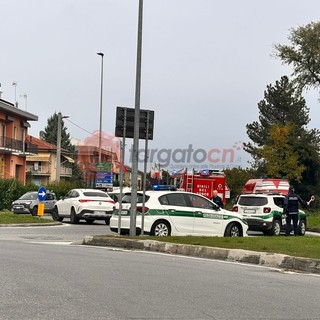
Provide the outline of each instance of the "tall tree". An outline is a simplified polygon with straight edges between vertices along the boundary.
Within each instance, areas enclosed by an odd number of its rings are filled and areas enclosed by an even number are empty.
[[[44,130],[43,135],[44,140],[52,144],[57,145],[58,118],[58,114],[55,112],[47,121],[47,125]],[[70,135],[67,131],[63,119],[61,119],[61,148],[66,149],[70,153],[71,157],[75,158],[76,152],[76,148],[71,142]],[[79,168],[76,163],[70,163],[69,165],[72,169],[72,179],[70,180],[77,181],[83,181],[83,173]]]
[[[58,114],[55,112],[47,121],[47,125],[44,130],[43,136],[45,141],[50,143],[53,144],[57,145],[57,141],[58,119]],[[71,152],[72,153],[75,149],[70,140],[70,135],[67,131],[67,129],[65,126],[63,119],[61,121],[61,147]]]
[[[291,42],[291,45],[284,45],[278,44],[274,46],[275,50],[274,55],[279,58],[280,58],[283,64],[291,65],[293,67],[293,71],[292,75],[294,79],[294,82],[300,90],[304,89],[314,88],[318,89],[320,86],[320,22],[312,22],[304,26],[301,26],[295,29],[291,29],[288,38]]]
[[[309,113],[309,109],[306,105],[305,99],[301,95],[300,91],[296,89],[293,83],[289,81],[288,76],[284,76],[273,85],[268,85],[264,93],[264,99],[258,103],[259,115],[259,120],[247,125],[247,133],[252,142],[244,143],[244,149],[252,155],[254,167],[260,170],[261,174],[271,173],[271,163],[275,161],[277,147],[275,143],[282,143],[286,153],[282,160],[287,162],[280,165],[287,169],[284,173],[290,177],[294,177],[293,170],[305,168],[302,174],[302,180],[306,180],[308,176],[317,178],[320,166],[320,162],[318,154],[319,150],[320,136],[319,131],[314,129],[308,130],[306,125],[310,122]],[[290,128],[286,134],[285,140],[279,140],[280,136],[285,133],[284,128]],[[308,179],[307,183],[312,184],[317,183]],[[289,164],[294,158],[295,166]],[[281,147],[278,147],[279,152]]]
[[[261,156],[265,161],[265,168],[268,176],[276,178],[281,178],[285,176],[289,181],[296,181],[300,182],[302,178],[302,174],[305,169],[304,165],[299,164],[299,157],[295,151],[293,145],[290,140],[290,134],[292,129],[291,125],[281,126],[274,125],[270,127],[269,138],[270,143],[263,146],[259,151]]]

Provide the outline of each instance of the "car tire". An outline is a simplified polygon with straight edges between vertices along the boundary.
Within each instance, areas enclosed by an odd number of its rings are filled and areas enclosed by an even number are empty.
[[[170,225],[167,221],[161,220],[160,221],[156,221],[153,225],[151,229],[150,235],[153,236],[170,236],[171,234],[171,229]]]
[[[93,224],[95,220],[93,219],[85,219],[86,223],[89,224]]]
[[[227,237],[238,237],[242,236],[241,230],[238,224],[234,222],[233,222],[229,224],[226,229],[225,232],[224,236]]]
[[[55,222],[56,221],[62,222],[64,218],[59,216],[58,209],[56,206],[52,211],[51,216],[52,214],[52,218]]]
[[[34,206],[31,211],[31,215],[33,216],[37,216],[38,214],[38,206]]]
[[[71,208],[70,217],[70,223],[72,224],[76,224],[80,221],[79,220],[76,215],[75,209],[73,207]]]
[[[108,225],[110,224],[110,217],[105,219],[105,224]]]
[[[306,222],[305,220],[301,220],[299,224],[299,228],[298,232],[300,236],[304,236],[306,231]]]
[[[281,221],[277,219],[276,218],[273,222],[270,234],[274,236],[279,236],[281,232],[282,224],[281,226]]]

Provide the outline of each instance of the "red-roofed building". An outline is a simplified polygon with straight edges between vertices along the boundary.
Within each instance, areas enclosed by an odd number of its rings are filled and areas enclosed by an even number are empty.
[[[41,139],[37,138],[33,136],[28,136],[27,139],[33,144],[37,146],[38,151],[36,155],[29,155],[26,159],[27,163],[26,170],[27,180],[37,185],[46,185],[52,182],[56,181],[56,173],[57,151],[57,146],[49,143]],[[60,173],[60,179],[66,179],[71,178],[72,174],[72,168],[67,164],[74,163],[74,160],[68,155],[68,151],[62,148],[61,150]]]
[[[26,179],[26,156],[38,153],[37,152],[37,147],[25,138],[28,136],[28,127],[30,127],[29,121],[38,121],[38,116],[22,110],[17,107],[13,104],[0,98],[0,178],[5,179],[14,178],[25,184]]]

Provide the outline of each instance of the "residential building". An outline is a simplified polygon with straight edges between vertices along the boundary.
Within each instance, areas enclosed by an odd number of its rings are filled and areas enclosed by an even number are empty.
[[[13,178],[25,184],[26,178],[26,156],[38,153],[37,152],[37,147],[26,139],[28,135],[28,129],[30,125],[28,121],[38,121],[38,116],[22,110],[17,107],[13,104],[0,98],[0,178],[4,179]]]
[[[57,160],[57,146],[49,143],[39,138],[32,136],[28,136],[28,141],[37,146],[38,151],[36,155],[28,155],[26,158],[26,169],[27,181],[31,182],[37,185],[47,185],[57,180],[57,175],[56,177],[57,170],[56,166]],[[75,162],[69,154],[67,150],[61,148],[60,171],[60,179],[70,179],[72,175],[72,169],[70,164]]]

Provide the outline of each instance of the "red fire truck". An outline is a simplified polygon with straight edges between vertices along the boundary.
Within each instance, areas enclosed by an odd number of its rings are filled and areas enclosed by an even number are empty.
[[[190,173],[186,170],[181,170],[173,173],[171,179],[172,177],[172,184],[176,185],[178,189],[203,195],[209,199],[212,197],[213,190],[217,190],[219,195],[222,199],[224,204],[226,203],[226,199],[230,191],[226,183],[226,177],[224,172],[217,170],[201,170],[197,171],[193,170]]]

